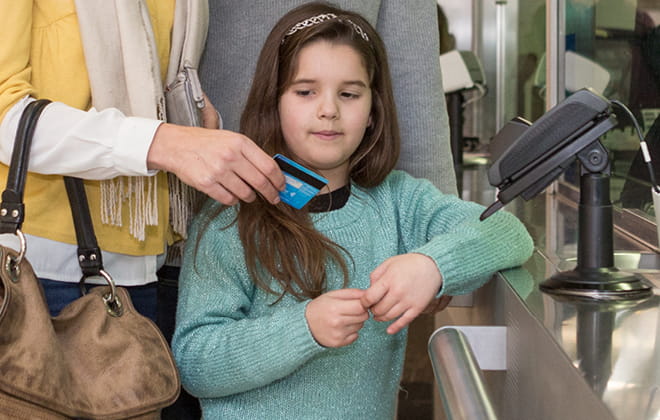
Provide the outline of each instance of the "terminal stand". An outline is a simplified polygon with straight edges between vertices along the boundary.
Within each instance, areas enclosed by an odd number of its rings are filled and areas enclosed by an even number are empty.
[[[610,198],[610,187],[609,164],[606,151],[597,140],[585,151],[578,155],[581,165],[580,188],[580,198],[578,218],[578,248],[577,265],[573,270],[558,273],[540,284],[540,289],[546,293],[573,296],[606,301],[638,299],[649,297],[652,293],[652,287],[639,275],[618,270],[614,265],[612,204]]]

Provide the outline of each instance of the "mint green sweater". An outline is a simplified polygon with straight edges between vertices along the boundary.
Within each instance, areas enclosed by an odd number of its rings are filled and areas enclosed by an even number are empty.
[[[193,256],[199,226],[217,207],[218,203],[208,203],[193,224],[181,274],[176,328],[172,346],[185,389],[200,398],[205,419],[393,419],[398,386],[403,366],[407,330],[389,336],[385,330],[388,324],[367,320],[357,341],[343,348],[325,348],[316,343],[309,330],[304,314],[308,301],[298,301],[289,296],[274,305],[276,297],[256,288],[247,274],[236,224],[224,229],[234,218],[236,208],[229,209],[212,221],[200,240],[196,260]],[[532,241],[522,224],[510,213],[500,211],[483,222],[477,220],[484,207],[440,192],[427,181],[417,179],[395,170],[380,186],[366,190],[353,186],[350,199],[342,209],[312,215],[316,228],[349,251],[355,264],[349,264],[351,288],[368,288],[370,273],[385,259],[398,254],[413,252],[425,254],[436,262],[444,281],[440,294],[454,295],[465,294],[481,286],[495,271],[522,264],[532,253]],[[341,287],[342,275],[330,271],[328,290]]]

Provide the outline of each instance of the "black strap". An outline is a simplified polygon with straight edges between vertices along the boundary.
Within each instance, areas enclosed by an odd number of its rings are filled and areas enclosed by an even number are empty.
[[[51,101],[43,98],[27,105],[20,119],[17,131],[9,169],[6,188],[2,194],[2,201],[0,205],[0,233],[17,233],[24,220],[24,210],[23,197],[28,165],[30,147],[38,119],[44,109]],[[99,275],[103,268],[101,251],[97,244],[83,183],[81,179],[70,177],[64,177],[65,184],[70,203],[78,245],[78,259],[83,275],[83,279],[88,276]]]
[[[71,208],[78,246],[77,252],[78,256],[78,261],[83,274],[83,278],[91,276],[98,276],[103,268],[101,249],[98,246],[94,230],[84,186],[83,179],[65,176],[64,181]]]
[[[23,197],[28,165],[29,152],[33,136],[39,116],[43,110],[51,101],[45,99],[32,102],[27,106],[23,113],[19,122],[10,164],[9,169],[6,187],[2,194],[2,201],[0,204],[0,233],[15,233],[21,227],[25,217],[24,210]]]

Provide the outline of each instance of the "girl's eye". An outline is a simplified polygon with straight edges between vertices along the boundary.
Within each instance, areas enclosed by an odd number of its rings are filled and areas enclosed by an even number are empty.
[[[308,96],[312,94],[312,91],[310,90],[296,90],[295,93],[296,95],[301,96]]]
[[[342,92],[341,95],[344,98],[351,99],[355,99],[360,97],[360,95],[355,93],[347,92]]]

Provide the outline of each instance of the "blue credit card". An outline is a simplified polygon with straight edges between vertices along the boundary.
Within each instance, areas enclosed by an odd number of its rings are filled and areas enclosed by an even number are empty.
[[[320,189],[327,185],[328,180],[280,154],[276,154],[274,158],[285,176],[286,186],[285,190],[279,193],[281,201],[297,209],[301,209],[306,204],[317,194]]]

